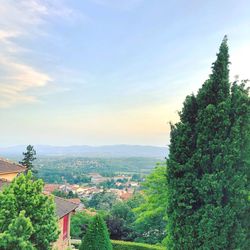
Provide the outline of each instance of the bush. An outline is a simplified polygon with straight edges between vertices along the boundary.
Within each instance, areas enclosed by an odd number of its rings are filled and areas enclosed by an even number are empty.
[[[118,241],[112,240],[112,242],[113,250],[165,250],[165,247],[164,247],[153,245],[146,244],[142,243],[138,243],[122,241]]]
[[[94,216],[92,221],[89,226],[80,246],[79,250],[112,250],[112,246],[109,237],[108,231],[105,223],[103,219],[100,215],[96,214],[98,215]]]
[[[83,237],[86,232],[88,226],[91,221],[92,221],[93,217],[85,212],[76,212],[71,218],[70,224],[71,223],[70,229],[70,233],[71,237],[75,239],[79,239]]]

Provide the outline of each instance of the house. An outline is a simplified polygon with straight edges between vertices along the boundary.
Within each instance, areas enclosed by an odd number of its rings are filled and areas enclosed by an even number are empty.
[[[68,249],[71,244],[70,243],[70,221],[71,215],[75,210],[78,206],[79,205],[75,203],[65,199],[55,196],[54,195],[54,199],[56,206],[56,213],[58,217],[59,228],[60,232],[58,239],[53,245],[53,249],[64,250]]]
[[[23,166],[19,164],[0,158],[0,179],[8,181],[12,181],[15,177],[19,175],[19,174],[24,172],[28,170]]]
[[[90,173],[89,175],[91,178],[91,182],[94,184],[99,184],[106,181],[110,179],[111,178],[104,177],[102,176],[98,173]]]
[[[47,184],[47,182],[44,186],[44,192],[50,194],[56,190],[58,190],[60,186],[60,184]]]
[[[59,250],[65,250],[69,248],[70,244],[70,219],[71,215],[79,205],[75,203],[55,196],[54,195],[54,199],[56,207],[56,213],[58,217],[58,221],[60,232],[60,234],[58,240],[54,243],[53,248]],[[9,185],[12,180],[21,173],[24,173],[27,169],[24,167],[18,164],[2,159],[0,159],[0,191],[5,187],[3,186]]]

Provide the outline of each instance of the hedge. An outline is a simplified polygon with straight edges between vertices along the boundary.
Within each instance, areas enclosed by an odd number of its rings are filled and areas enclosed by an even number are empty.
[[[166,248],[164,247],[152,245],[141,243],[130,242],[124,241],[120,241],[112,240],[112,242],[113,250],[165,250]]]
[[[113,248],[113,250],[166,250],[166,248],[164,247],[153,245],[152,245],[141,243],[130,242],[124,241],[111,240]],[[72,244],[76,246],[77,247],[79,247],[81,241],[79,240],[72,240]]]

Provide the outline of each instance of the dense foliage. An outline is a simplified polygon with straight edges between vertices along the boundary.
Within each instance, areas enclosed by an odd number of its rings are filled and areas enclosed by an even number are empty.
[[[8,229],[2,233],[0,233],[0,249],[5,250],[11,250],[15,249],[22,250],[35,250],[34,245],[31,243],[30,238],[33,231],[34,230],[32,225],[30,219],[25,217],[25,211],[21,211],[18,216],[14,219],[12,221],[8,227]]]
[[[145,201],[141,205],[134,209],[134,211],[136,214],[136,219],[134,223],[134,227],[138,233],[138,236],[135,241],[146,242],[151,244],[155,244],[161,242],[165,238],[166,234],[166,211],[167,203],[166,182],[166,165],[158,165],[152,172],[151,174],[147,176],[146,181],[142,185],[144,189],[144,195]]]
[[[96,215],[91,222],[83,239],[79,249],[82,250],[112,250],[112,247],[107,228],[105,223],[103,219],[100,215]]]
[[[165,236],[166,220],[165,221],[166,211],[166,202],[167,198],[164,186],[166,186],[166,167],[163,165],[158,165],[146,179],[143,185],[143,195],[139,192],[134,194],[131,198],[125,201],[121,201],[114,199],[111,203],[110,193],[102,193],[94,195],[88,204],[90,204],[89,208],[95,208],[99,214],[101,214],[106,222],[110,235],[111,239],[120,240],[133,241],[152,244],[161,243]],[[71,231],[71,236],[74,238],[78,238],[85,234],[86,229],[91,219],[91,215],[81,212],[72,216]]]
[[[74,192],[70,190],[69,192],[65,192],[60,190],[55,189],[57,190],[55,190],[51,193],[55,196],[60,197],[67,199],[78,198],[78,194],[76,193],[72,193]]]
[[[75,214],[71,217],[71,219],[70,224],[71,222],[70,229],[70,234],[72,238],[76,239],[83,238],[84,234],[85,235],[87,228],[89,224],[92,220],[92,216],[84,212],[79,212]]]
[[[100,210],[104,210],[108,211],[112,208],[113,204],[117,201],[117,197],[114,193],[108,192],[107,192],[104,190],[103,192],[97,193],[92,196],[90,200],[86,203],[87,207],[96,208],[94,209]]]
[[[51,243],[57,240],[58,234],[58,225],[55,210],[55,204],[51,197],[46,196],[42,193],[43,189],[43,182],[39,180],[34,181],[30,170],[26,175],[22,174],[18,177],[14,179],[12,183],[3,190],[0,194],[0,236],[6,244],[3,249],[11,249],[12,244],[19,244],[23,246],[27,246],[28,250],[32,245],[35,249],[42,250],[46,250],[51,248]],[[23,236],[19,239],[17,238],[18,234]],[[19,249],[25,249],[24,247]]]
[[[209,78],[203,85],[196,96],[192,95],[186,98],[180,117],[180,122],[172,126],[170,151],[168,163],[168,221],[168,249],[248,249],[250,244],[249,231],[249,203],[247,196],[249,189],[249,158],[250,154],[249,147],[250,125],[250,102],[247,89],[241,84],[233,83],[230,87],[229,78],[229,59],[227,41],[226,37],[221,44],[217,58],[212,67],[212,73]]]

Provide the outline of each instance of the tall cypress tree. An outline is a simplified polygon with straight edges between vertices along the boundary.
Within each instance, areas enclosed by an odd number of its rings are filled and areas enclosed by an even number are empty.
[[[249,245],[249,216],[250,206],[248,198],[249,189],[250,147],[250,99],[244,83],[240,84],[236,82],[230,85],[229,78],[229,57],[226,36],[222,42],[215,62],[212,66],[212,72],[208,79],[203,85],[196,95],[187,96],[180,114],[180,122],[171,126],[171,137],[170,152],[168,162],[168,245],[169,249],[247,249]]]

